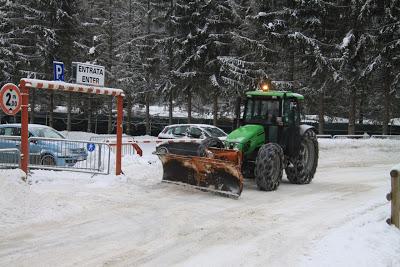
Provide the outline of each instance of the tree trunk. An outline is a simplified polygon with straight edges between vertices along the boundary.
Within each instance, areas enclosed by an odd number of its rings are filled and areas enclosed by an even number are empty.
[[[91,132],[92,126],[92,97],[89,93],[88,98],[88,112],[87,110],[88,119],[87,132]]]
[[[173,94],[172,89],[169,95],[169,123],[170,125],[173,124]]]
[[[36,95],[36,90],[33,88],[30,89],[31,95],[30,94],[31,102],[31,108],[30,106],[31,110],[29,115],[30,117],[30,123],[32,124],[34,123],[35,115],[35,111]]]
[[[218,95],[216,92],[213,96],[213,125],[216,126],[217,126],[218,118]]]
[[[192,95],[191,88],[188,88],[187,94],[188,100],[188,108],[187,106],[188,110],[188,123],[191,123],[192,115],[191,116],[192,112]]]
[[[354,135],[355,133],[355,122],[356,104],[356,88],[353,86],[351,90],[350,97],[349,117],[348,130],[348,134],[350,135]]]
[[[49,111],[49,126],[52,127],[53,127],[54,123],[54,116],[53,112],[54,108],[54,91],[50,91],[49,98],[50,98]]]
[[[234,127],[235,129],[240,127],[240,116],[241,98],[240,96],[237,96],[235,106],[235,123]]]
[[[131,126],[132,116],[132,100],[129,96],[127,99],[127,126],[126,130],[128,135],[132,135],[133,133]]]
[[[360,98],[359,111],[359,115],[358,122],[359,124],[363,124],[364,118],[364,108],[366,96],[365,89],[363,86]]]
[[[383,135],[387,135],[388,133],[388,126],[390,119],[390,103],[391,105],[390,96],[390,89],[391,81],[390,81],[387,76],[384,83],[384,108],[382,126],[382,133]]]
[[[290,75],[289,77],[290,81],[294,81],[295,64],[295,54],[293,50],[295,49],[293,48],[289,55],[290,57],[289,76]]]
[[[68,132],[71,131],[71,120],[72,104],[72,93],[70,92],[68,92],[67,107],[67,130]]]
[[[112,113],[113,101],[113,97],[109,97],[108,112],[109,110],[108,119],[108,134],[111,134],[113,130],[112,123],[112,119],[113,115]]]
[[[325,110],[324,93],[324,89],[323,87],[321,91],[319,94],[319,106],[318,123],[318,133],[320,134],[324,134],[324,127],[325,119],[324,121]]]
[[[151,135],[151,131],[150,118],[149,105],[150,107],[150,97],[149,93],[146,93],[145,97],[146,111],[145,119],[146,123],[146,133],[147,135]]]

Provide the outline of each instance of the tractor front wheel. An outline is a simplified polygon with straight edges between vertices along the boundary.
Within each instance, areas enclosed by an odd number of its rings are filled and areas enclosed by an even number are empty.
[[[259,150],[255,163],[255,169],[254,171],[256,184],[259,189],[265,191],[272,191],[277,189],[279,185],[282,178],[283,170],[283,151],[281,147],[277,144],[272,143],[268,143],[263,145]]]
[[[290,159],[287,166],[285,170],[287,177],[290,182],[294,184],[309,184],[313,178],[318,164],[318,154],[319,154],[317,138],[313,130],[309,130],[304,133],[301,139],[300,147],[298,155],[294,158]]]

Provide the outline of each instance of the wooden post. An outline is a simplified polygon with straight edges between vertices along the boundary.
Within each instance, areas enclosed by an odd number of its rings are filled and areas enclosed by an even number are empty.
[[[25,82],[26,81],[22,80],[19,85],[21,90],[22,101],[21,110],[21,148],[20,146],[21,152],[21,167],[20,165],[21,170],[25,172],[27,176],[28,175],[29,153],[28,127],[28,117],[29,95],[29,91],[27,87],[25,86]]]
[[[123,116],[123,96],[119,95],[118,97],[117,95],[117,138],[116,157],[116,175],[121,175],[122,171],[121,165],[122,155],[122,134],[123,128],[122,130]]]
[[[395,169],[394,169],[390,172],[391,178],[391,192],[388,196],[388,200],[391,200],[391,214],[390,223],[395,225],[396,227],[400,229],[400,187],[399,170]]]

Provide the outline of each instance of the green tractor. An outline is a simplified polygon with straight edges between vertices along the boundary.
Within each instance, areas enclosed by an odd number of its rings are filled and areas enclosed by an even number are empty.
[[[163,180],[175,183],[192,185],[202,190],[213,191],[226,195],[239,196],[243,187],[243,178],[254,178],[259,190],[269,191],[276,190],[282,178],[284,168],[288,180],[295,184],[309,184],[313,178],[318,164],[318,144],[315,132],[312,126],[301,124],[300,115],[303,96],[299,94],[285,91],[269,91],[267,86],[263,86],[263,90],[251,91],[246,93],[244,113],[241,122],[241,127],[230,133],[224,142],[217,138],[208,138],[199,143],[178,143],[162,144],[157,147],[156,153],[162,161],[164,170]]]

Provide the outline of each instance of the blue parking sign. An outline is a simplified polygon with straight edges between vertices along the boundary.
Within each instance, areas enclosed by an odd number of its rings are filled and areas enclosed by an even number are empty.
[[[95,149],[95,144],[91,143],[88,143],[87,145],[87,149],[89,152],[93,152]]]
[[[64,81],[64,63],[62,62],[53,61],[54,79],[56,81]]]

